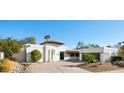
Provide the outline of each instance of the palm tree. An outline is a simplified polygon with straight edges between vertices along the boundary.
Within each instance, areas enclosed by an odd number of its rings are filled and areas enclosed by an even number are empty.
[[[110,45],[106,46],[109,48],[112,48],[112,46]]]
[[[44,36],[45,41],[49,41],[50,39],[50,35],[45,35],[47,36]]]
[[[122,42],[117,43],[120,45],[121,45]]]
[[[122,42],[120,42],[117,44],[117,48],[120,48],[122,44]]]

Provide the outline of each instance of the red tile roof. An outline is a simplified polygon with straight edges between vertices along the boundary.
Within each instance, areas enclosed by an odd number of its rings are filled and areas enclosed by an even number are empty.
[[[52,44],[57,44],[61,45],[65,44],[57,41],[49,40],[50,41],[46,41],[40,44],[42,45],[47,43]]]

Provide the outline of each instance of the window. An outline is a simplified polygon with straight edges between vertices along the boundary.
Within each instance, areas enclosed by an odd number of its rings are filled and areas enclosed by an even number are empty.
[[[79,53],[75,53],[75,57],[79,57]]]
[[[74,53],[70,53],[70,57],[74,57]]]

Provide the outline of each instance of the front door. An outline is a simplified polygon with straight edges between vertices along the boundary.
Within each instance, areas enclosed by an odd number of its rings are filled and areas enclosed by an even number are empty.
[[[64,52],[60,52],[60,60],[64,60]]]

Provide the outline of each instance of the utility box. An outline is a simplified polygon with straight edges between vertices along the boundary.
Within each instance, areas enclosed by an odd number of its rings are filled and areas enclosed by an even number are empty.
[[[4,52],[0,52],[0,60],[4,59]]]

